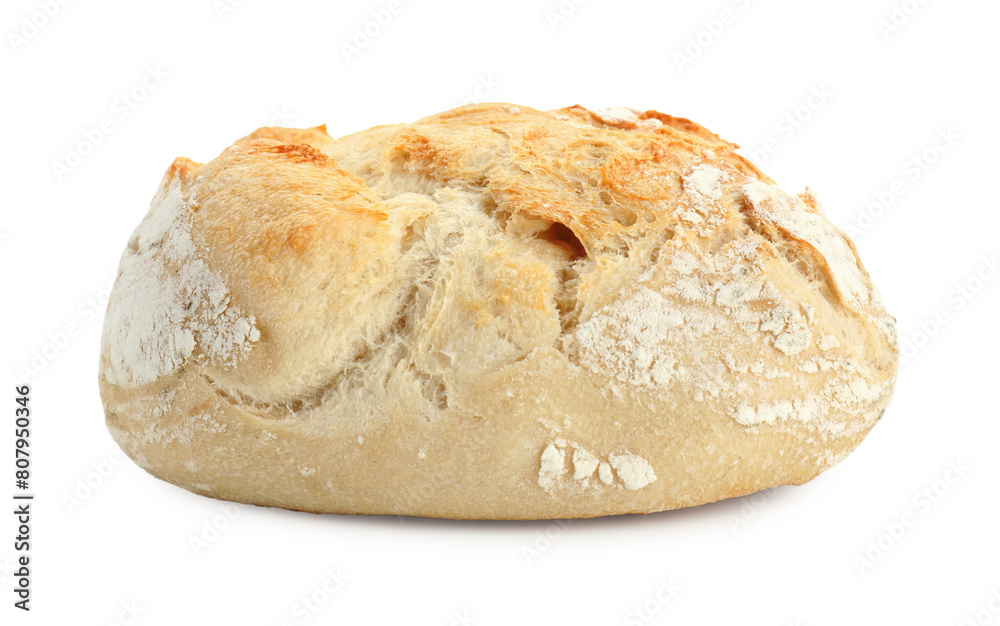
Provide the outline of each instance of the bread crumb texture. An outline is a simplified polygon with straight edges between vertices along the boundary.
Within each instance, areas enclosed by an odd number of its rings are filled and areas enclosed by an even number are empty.
[[[480,104],[333,139],[324,128],[259,128],[204,165],[180,158],[169,168],[147,214],[127,244],[105,318],[99,382],[110,433],[138,464],[160,478],[211,497],[317,512],[400,514],[461,518],[530,519],[644,513],[700,504],[780,485],[805,483],[852,451],[883,414],[891,396],[897,365],[895,327],[849,239],[827,219],[814,193],[788,194],[715,134],[686,119],[622,107],[593,111],[577,106],[546,112],[507,104]]]

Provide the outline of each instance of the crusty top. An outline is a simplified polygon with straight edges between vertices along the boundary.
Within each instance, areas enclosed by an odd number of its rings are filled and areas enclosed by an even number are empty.
[[[129,245],[105,326],[102,377],[107,388],[136,389],[165,377],[197,377],[227,403],[265,420],[295,418],[302,427],[365,436],[404,411],[426,421],[520,415],[521,389],[507,389],[504,399],[484,398],[483,381],[500,373],[542,379],[571,420],[556,419],[551,405],[524,419],[544,425],[550,442],[533,457],[538,485],[545,489],[591,479],[568,470],[575,449],[585,470],[602,438],[574,403],[583,390],[554,391],[560,380],[587,379],[588,392],[629,401],[657,416],[693,408],[743,429],[780,428],[810,438],[858,437],[872,426],[891,389],[896,366],[895,329],[849,239],[828,221],[812,192],[790,195],[734,151],[737,147],[687,119],[617,107],[597,112],[577,106],[546,112],[501,103],[465,106],[409,124],[381,126],[335,140],[321,127],[306,129],[263,128],[238,141],[206,165],[181,158],[168,170],[153,206]],[[616,469],[630,490],[655,480],[655,454],[621,438]],[[825,467],[836,459],[818,453],[814,465]]]

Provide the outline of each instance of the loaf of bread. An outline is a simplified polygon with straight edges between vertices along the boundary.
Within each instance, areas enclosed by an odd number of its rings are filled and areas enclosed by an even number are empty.
[[[506,104],[481,104],[334,139],[323,128],[261,128],[204,165],[180,157],[173,163],[123,255],[101,337],[100,386],[109,432],[130,458],[156,477],[209,497],[312,512],[409,515],[466,519],[570,518],[659,511],[696,505],[780,485],[805,483],[852,452],[881,417],[889,401],[897,367],[895,329],[850,240],[829,222],[812,192],[790,195],[734,151],[737,147],[687,119],[617,107],[597,112],[577,106],[546,112]]]

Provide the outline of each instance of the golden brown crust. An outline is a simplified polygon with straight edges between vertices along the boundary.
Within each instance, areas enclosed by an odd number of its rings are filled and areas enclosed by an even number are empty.
[[[317,148],[321,148],[333,141],[327,131],[325,124],[306,129],[298,129],[279,127],[262,127],[236,142],[243,143],[258,139],[272,139],[284,144],[308,144]]]
[[[652,111],[572,107],[546,112],[506,104],[481,104],[332,140],[324,129],[259,128],[205,165],[178,158],[124,256],[102,339],[101,389],[112,435],[132,458],[156,476],[213,497],[317,512],[388,513],[463,518],[521,519],[592,516],[690,506],[782,484],[802,484],[853,450],[885,409],[896,376],[895,332],[850,241],[827,221],[813,194],[785,194],[721,138],[691,121]]]

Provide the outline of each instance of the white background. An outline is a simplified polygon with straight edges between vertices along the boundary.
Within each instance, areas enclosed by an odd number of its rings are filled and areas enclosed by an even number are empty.
[[[12,496],[14,384],[32,384],[34,509],[31,614],[12,609],[14,516],[0,516],[0,622],[18,624],[505,624],[1000,624],[998,337],[998,200],[998,3],[899,0],[651,2],[459,2],[399,0],[398,11],[352,54],[344,49],[377,13],[385,22],[388,0],[349,3],[291,2],[70,2],[7,0],[0,19],[4,130],[0,230],[5,417],[0,424],[0,499]],[[159,482],[119,455],[106,430],[96,382],[102,304],[125,244],[175,155],[205,162],[260,125],[327,126],[334,137],[382,123],[410,121],[479,98],[546,109],[569,105],[651,108],[693,119],[751,151],[774,139],[761,167],[787,189],[816,189],[834,223],[848,229],[898,325],[905,356],[892,406],[859,450],[811,484],[677,512],[582,521],[511,523],[324,516],[226,504]],[[88,153],[61,174],[71,148]]]

